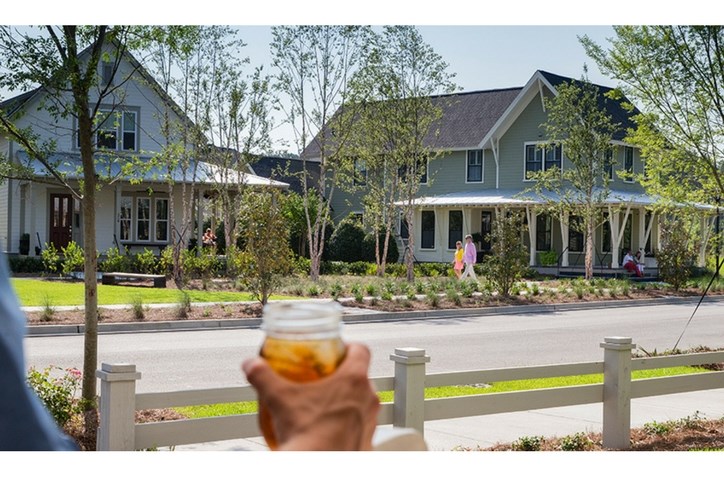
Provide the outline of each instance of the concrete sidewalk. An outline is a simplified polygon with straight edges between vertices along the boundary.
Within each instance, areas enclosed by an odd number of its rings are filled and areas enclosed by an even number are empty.
[[[460,449],[475,450],[490,447],[498,443],[510,443],[522,437],[538,436],[549,437],[572,435],[578,432],[602,432],[602,403],[537,410],[425,422],[424,437],[430,451],[448,451]],[[701,418],[710,419],[724,418],[724,389],[711,390],[633,399],[631,405],[631,428],[641,427],[647,423],[674,420],[692,416],[698,411]],[[175,451],[249,451],[268,450],[262,437],[178,446]]]

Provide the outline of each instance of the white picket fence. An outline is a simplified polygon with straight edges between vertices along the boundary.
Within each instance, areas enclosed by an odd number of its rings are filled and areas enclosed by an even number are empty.
[[[394,376],[373,378],[376,390],[394,390],[394,402],[382,404],[377,424],[413,429],[424,435],[424,421],[447,419],[595,403],[603,403],[603,446],[614,449],[627,449],[630,444],[630,399],[678,393],[724,388],[724,372],[713,372],[631,381],[631,372],[635,370],[709,364],[724,362],[724,352],[715,352],[648,358],[632,358],[631,351],[635,346],[629,337],[608,337],[600,345],[603,350],[603,361],[430,374],[426,374],[426,364],[430,359],[422,348],[399,348],[389,357],[394,363]],[[142,377],[133,364],[103,364],[97,375],[101,382],[100,407],[100,426],[97,444],[97,450],[132,450],[255,437],[261,436],[256,414],[250,414],[136,424],[134,420],[136,410],[153,409],[257,400],[252,386],[153,393],[135,393],[136,381]],[[603,373],[604,383],[577,386],[424,400],[425,387],[488,383],[525,379],[597,374]]]

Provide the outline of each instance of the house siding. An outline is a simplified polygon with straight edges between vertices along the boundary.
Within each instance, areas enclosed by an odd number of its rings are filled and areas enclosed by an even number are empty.
[[[539,126],[547,120],[542,107],[540,96],[535,96],[507,131],[500,139],[500,189],[525,189],[534,183],[524,181],[525,142],[541,142],[546,140],[545,130]]]

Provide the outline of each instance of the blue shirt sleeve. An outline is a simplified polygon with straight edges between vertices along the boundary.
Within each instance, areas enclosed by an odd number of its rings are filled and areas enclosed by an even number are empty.
[[[27,384],[23,350],[23,340],[26,320],[10,283],[9,273],[4,255],[0,255],[0,387],[2,391],[0,398],[0,452],[13,450],[24,451],[78,450],[77,446],[73,440],[62,432],[36,395]]]

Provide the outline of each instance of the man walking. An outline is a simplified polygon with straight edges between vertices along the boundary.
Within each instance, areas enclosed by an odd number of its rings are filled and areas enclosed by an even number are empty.
[[[465,269],[461,277],[461,280],[468,278],[473,278],[471,279],[478,281],[474,269],[474,265],[476,262],[477,250],[472,240],[472,236],[468,234],[465,237],[465,244],[463,257],[463,261],[465,265]]]

